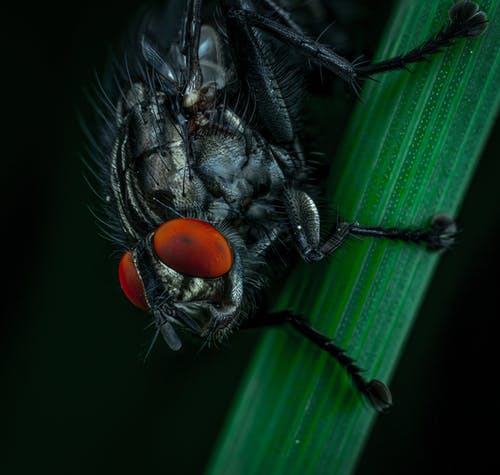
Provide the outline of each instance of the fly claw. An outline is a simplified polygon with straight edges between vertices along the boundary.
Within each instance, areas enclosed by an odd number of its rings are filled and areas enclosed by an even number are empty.
[[[452,248],[455,242],[457,234],[457,227],[455,221],[447,215],[443,214],[438,214],[433,218],[429,232],[427,234],[427,248],[430,250],[439,250]]]
[[[215,344],[239,327],[259,327],[287,323],[340,364],[351,377],[355,387],[378,412],[387,412],[393,401],[387,385],[376,379],[366,381],[351,357],[301,317],[288,312],[271,313],[260,319],[254,305],[270,280],[284,279],[267,262],[282,259],[283,247],[294,248],[305,261],[319,261],[332,254],[352,237],[368,237],[414,243],[435,250],[451,248],[457,231],[454,221],[446,215],[436,215],[428,229],[387,228],[339,221],[326,239],[322,239],[321,220],[315,200],[309,195],[312,167],[301,145],[299,104],[304,82],[295,80],[298,65],[290,57],[274,55],[279,42],[309,63],[328,68],[352,88],[361,80],[427,60],[463,38],[473,38],[486,31],[487,17],[474,2],[462,1],[449,8],[449,23],[411,51],[377,62],[351,61],[305,34],[292,16],[273,0],[228,0],[217,2],[221,13],[216,24],[211,11],[203,12],[201,0],[187,0],[183,18],[169,17],[171,31],[180,31],[166,48],[155,48],[166,37],[163,28],[146,22],[123,67],[116,75],[118,90],[107,123],[112,125],[102,145],[106,158],[102,164],[107,216],[115,239],[124,251],[118,267],[119,280],[125,296],[137,307],[151,313],[156,331],[173,351],[182,346],[177,330],[187,331]]]
[[[486,14],[480,10],[478,5],[476,3],[469,1],[462,1],[452,6],[449,11],[449,16],[451,23],[451,27],[458,31],[457,36],[466,37],[475,37],[484,33],[487,27],[488,20]]]
[[[393,403],[392,399],[392,395],[387,385],[379,380],[374,379],[367,384],[363,390],[363,393],[366,397],[373,409],[380,413],[385,414],[389,412],[392,407]]]

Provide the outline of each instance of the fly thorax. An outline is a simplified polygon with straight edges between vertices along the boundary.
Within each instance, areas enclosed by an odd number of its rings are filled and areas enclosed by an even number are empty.
[[[168,113],[161,113],[156,122],[149,122],[150,131],[161,130],[161,139],[154,145],[144,146],[140,159],[136,161],[137,175],[141,185],[141,189],[146,191],[148,200],[153,207],[165,210],[167,206],[179,210],[184,210],[199,206],[207,201],[208,195],[205,186],[200,177],[193,173],[187,161],[186,146],[178,126],[173,121]]]
[[[202,136],[196,143],[197,160],[196,165],[196,170],[214,199],[219,204],[212,206],[230,214],[229,210],[236,216],[246,215],[259,200],[270,199],[272,193],[277,185],[275,176],[279,171],[274,161],[267,152],[266,148],[260,145],[254,138],[237,134],[221,137],[220,133]],[[283,186],[281,181],[278,186]]]

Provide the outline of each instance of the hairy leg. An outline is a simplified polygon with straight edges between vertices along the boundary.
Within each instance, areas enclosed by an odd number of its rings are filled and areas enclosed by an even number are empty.
[[[350,377],[355,387],[377,412],[384,413],[388,411],[392,405],[392,396],[388,387],[382,382],[376,379],[368,381],[362,376],[362,370],[356,365],[354,360],[346,354],[343,349],[335,345],[333,341],[313,328],[303,317],[294,314],[288,311],[283,311],[255,317],[244,322],[242,329],[250,329],[289,324],[297,331],[306,338],[321,349],[329,354],[342,366]]]

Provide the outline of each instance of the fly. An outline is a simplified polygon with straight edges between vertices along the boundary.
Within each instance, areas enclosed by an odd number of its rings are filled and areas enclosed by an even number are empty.
[[[306,262],[317,262],[332,254],[353,235],[421,244],[434,251],[451,247],[457,229],[451,217],[436,215],[426,229],[405,229],[368,226],[339,220],[326,241],[320,238],[321,219],[315,202],[320,191],[310,186],[311,169],[299,139],[299,103],[302,92],[301,71],[293,57],[302,57],[319,66],[329,69],[357,93],[360,81],[425,60],[460,38],[479,36],[486,28],[487,18],[474,2],[462,1],[449,8],[449,23],[419,46],[405,54],[377,62],[348,61],[331,48],[309,38],[286,10],[272,0],[219,0],[217,16],[203,16],[201,0],[188,0],[177,22],[162,23],[152,16],[144,22],[123,66],[116,71],[117,97],[109,100],[111,112],[102,141],[101,179],[108,233],[123,252],[118,271],[122,290],[133,305],[151,314],[156,331],[173,351],[182,347],[180,332],[189,332],[209,343],[221,341],[239,327],[264,326],[288,323],[310,341],[331,355],[348,372],[355,386],[377,412],[386,412],[393,402],[389,388],[379,380],[366,381],[353,360],[329,338],[311,327],[305,318],[287,311],[255,317],[255,303],[272,276],[269,261],[279,257],[278,249],[294,247]],[[288,57],[276,57],[274,52],[281,43],[294,52]]]

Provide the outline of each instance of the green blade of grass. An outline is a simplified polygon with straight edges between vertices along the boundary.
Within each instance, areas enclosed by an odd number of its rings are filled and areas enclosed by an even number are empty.
[[[340,204],[344,218],[365,224],[408,227],[427,224],[432,215],[440,212],[456,216],[500,103],[500,0],[482,0],[481,7],[490,17],[489,29],[481,38],[463,40],[428,64],[414,65],[410,75],[405,71],[389,73],[366,85],[353,115],[328,182],[328,202]],[[345,374],[333,360],[293,333],[273,328],[262,338],[241,385],[208,469],[208,474],[346,474],[352,472],[375,416],[372,410],[363,405]],[[341,258],[295,269],[278,301],[277,308],[289,308],[306,316],[317,329],[329,335],[366,369],[366,377],[389,381],[439,256],[416,246],[356,239],[341,254]],[[408,0],[398,2],[388,25],[377,57],[387,57],[409,50],[439,28],[446,19],[450,1]]]

